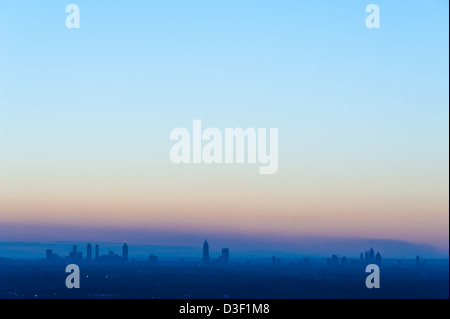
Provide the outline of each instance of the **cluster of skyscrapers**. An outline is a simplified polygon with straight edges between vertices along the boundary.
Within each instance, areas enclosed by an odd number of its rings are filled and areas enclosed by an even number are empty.
[[[205,240],[203,246],[203,256],[202,260],[203,264],[209,264],[210,262],[213,264],[228,264],[229,262],[229,248],[222,248],[222,255],[220,256],[216,259],[210,260],[209,249],[209,245],[206,239]]]
[[[375,255],[375,253],[372,247],[369,251],[366,250],[364,254],[361,252],[359,261],[358,259],[350,259],[350,260],[346,257],[339,258],[337,255],[332,255],[332,257],[327,259],[327,264],[333,266],[343,265],[344,266],[349,264],[353,265],[357,265],[361,264],[363,265],[374,264],[381,265],[381,262],[382,258],[380,253],[378,251]]]
[[[70,252],[68,257],[65,257],[71,262],[76,263],[82,262],[105,261],[128,261],[128,244],[125,242],[122,247],[122,256],[116,255],[113,251],[109,251],[108,254],[100,255],[100,247],[97,243],[95,246],[95,254],[93,257],[92,250],[93,247],[91,243],[88,243],[86,249],[86,256],[83,260],[83,252],[79,251],[77,245],[73,245],[72,251]],[[58,256],[52,249],[46,249],[46,261],[50,262],[55,261],[62,260],[63,258]]]
[[[366,250],[364,254],[364,256],[362,252],[361,251],[360,258],[361,263],[370,264],[374,264],[381,265],[381,255],[378,251],[375,255],[375,253],[372,247],[369,252]]]
[[[88,243],[86,247],[86,256],[83,260],[83,253],[77,249],[77,245],[73,245],[73,249],[66,258],[71,262],[75,263],[101,261],[110,262],[117,261],[125,262],[129,261],[128,246],[126,242],[122,246],[122,255],[120,256],[111,251],[106,254],[100,255],[100,248],[98,244],[95,245],[93,254],[93,247],[91,243]],[[349,260],[345,257],[339,258],[336,254],[327,259],[327,264],[332,266],[352,264],[374,264],[381,265],[381,255],[378,251],[376,254],[372,247],[371,249],[360,254],[360,259],[353,259]],[[229,264],[229,248],[222,248],[222,254],[217,258],[211,260],[208,241],[205,239],[203,246],[203,255],[202,262],[204,265],[211,264],[225,265]],[[54,253],[52,249],[46,249],[46,261],[50,262],[54,261],[65,260]],[[149,262],[155,265],[158,261],[158,257],[153,254],[149,256]],[[274,255],[272,258],[272,264],[279,264],[281,260]],[[309,258],[305,258],[303,263],[308,264],[311,262]],[[417,264],[421,263],[420,257],[417,257]]]

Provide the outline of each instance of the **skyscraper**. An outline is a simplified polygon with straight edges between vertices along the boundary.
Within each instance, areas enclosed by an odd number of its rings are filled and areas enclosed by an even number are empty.
[[[203,262],[204,264],[208,264],[210,260],[209,253],[209,245],[206,239],[205,240],[203,246]]]
[[[222,255],[221,257],[222,263],[227,264],[229,263],[229,248],[222,248]]]
[[[99,246],[97,243],[95,246],[95,259],[98,260],[100,256],[99,253]]]
[[[123,244],[122,251],[122,257],[123,261],[128,261],[128,246],[126,242]]]
[[[374,258],[375,254],[373,248],[371,248],[369,252],[369,262],[370,264],[374,263],[375,259],[375,256]]]
[[[77,249],[77,245],[73,245],[73,251],[69,253],[69,259],[73,262],[77,262],[77,256],[78,258]]]
[[[381,265],[381,258],[382,260],[381,255],[378,251],[377,254],[375,256],[375,264],[380,265]]]
[[[92,246],[89,242],[87,245],[87,253],[86,257],[87,261],[92,261]]]
[[[46,261],[52,261],[53,257],[53,250],[51,249],[47,249],[46,252]]]
[[[339,262],[338,256],[336,255],[332,255],[331,261],[333,266],[337,266]]]

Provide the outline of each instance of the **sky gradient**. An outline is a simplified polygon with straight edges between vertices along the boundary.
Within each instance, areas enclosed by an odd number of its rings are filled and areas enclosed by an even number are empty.
[[[376,1],[381,10],[381,29],[365,28],[365,8],[371,1],[225,1],[130,1],[119,3],[107,1],[74,1],[81,9],[81,29],[65,28],[65,6],[72,2],[50,1],[45,2],[0,0],[0,223],[7,225],[36,225],[61,229],[65,227],[146,228],[172,232],[251,234],[266,239],[285,236],[346,237],[392,239],[430,245],[448,254],[449,226],[449,100],[448,1]],[[258,175],[258,164],[228,165],[175,165],[170,160],[170,131],[178,126],[192,130],[192,120],[201,119],[203,127],[279,128],[279,169],[275,175]],[[28,228],[27,238],[39,240],[43,234]]]

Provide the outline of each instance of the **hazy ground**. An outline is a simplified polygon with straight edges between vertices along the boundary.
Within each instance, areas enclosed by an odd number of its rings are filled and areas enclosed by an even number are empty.
[[[179,298],[367,298],[449,298],[449,262],[441,260],[418,266],[413,263],[401,266],[393,262],[381,265],[381,289],[367,289],[364,282],[367,275],[363,266],[345,266],[333,267],[322,264],[307,265],[286,262],[279,265],[256,263],[247,264],[243,262],[226,266],[203,266],[192,262],[152,265],[147,262],[111,263],[80,263],[81,277],[81,289],[67,289],[65,285],[66,274],[65,269],[67,262],[49,263],[38,261],[0,261],[0,298]]]

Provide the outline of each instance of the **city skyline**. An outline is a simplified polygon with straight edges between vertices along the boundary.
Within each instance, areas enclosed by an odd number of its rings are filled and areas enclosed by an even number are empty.
[[[150,255],[170,260],[180,258],[198,259],[202,264],[219,263],[229,259],[230,247],[233,252],[233,258],[238,260],[245,259],[266,259],[273,254],[279,257],[291,259],[314,258],[322,259],[334,253],[357,260],[376,260],[374,249],[366,250],[363,246],[372,245],[378,246],[377,256],[381,251],[385,251],[383,255],[389,259],[413,259],[419,255],[429,259],[448,259],[448,255],[431,251],[425,247],[410,245],[406,243],[399,243],[376,241],[358,240],[359,246],[352,245],[352,241],[333,243],[334,240],[324,241],[322,251],[311,249],[310,243],[299,245],[296,250],[291,248],[299,244],[278,246],[269,246],[265,249],[242,248],[242,246],[232,242],[224,248],[226,242],[220,241],[210,249],[209,241],[205,239],[201,248],[197,246],[179,245],[157,245],[137,243],[132,245],[131,254],[129,258],[129,246],[126,240],[124,243],[81,241],[61,241],[36,243],[18,242],[0,242],[0,257],[18,259],[40,259],[44,250],[47,259],[57,256],[58,260],[62,256],[69,260],[75,261],[112,260],[119,260],[128,261],[132,259],[147,259]],[[361,255],[354,253],[359,249],[361,250]],[[397,244],[396,250],[391,249]],[[77,247],[85,247],[78,250]],[[95,248],[95,255],[92,254]],[[341,248],[346,245],[346,249]],[[69,249],[69,254],[65,255]]]
[[[83,250],[78,248],[77,244],[72,245],[72,251],[69,251],[68,255],[61,256],[54,252],[52,248],[45,249],[45,258],[40,258],[37,260],[43,260],[47,262],[62,262],[81,263],[104,262],[136,262],[135,258],[129,259],[128,248],[127,242],[124,242],[121,247],[122,251],[122,255],[115,254],[111,249],[105,254],[100,254],[100,244],[95,244],[95,258],[92,257],[92,243],[86,243],[86,257],[83,257]],[[336,266],[340,264],[344,266],[351,265],[365,265],[374,263],[380,266],[382,259],[380,252],[375,253],[372,247],[370,250],[365,250],[364,255],[361,251],[359,258],[355,258],[344,256],[340,257],[341,261],[339,263],[339,256],[333,254],[331,258],[325,259],[328,265]],[[228,265],[230,262],[230,248],[221,248],[221,255],[218,255],[217,258],[211,258],[209,250],[209,244],[206,238],[202,246],[202,257],[198,256],[197,260],[198,264],[209,265]],[[150,253],[148,260],[152,263],[157,263],[158,257]],[[280,264],[280,259],[275,255],[271,255],[272,264]],[[419,255],[415,256],[416,265],[425,264],[425,261],[421,259]],[[303,264],[310,264],[312,259],[306,256],[303,260]],[[180,258],[180,263],[184,263],[184,258]],[[179,258],[184,256],[171,256],[175,258]],[[4,260],[8,260],[4,257],[0,256]],[[246,259],[247,263],[252,259]],[[399,264],[402,259],[398,259]],[[240,260],[238,257],[235,261]]]

